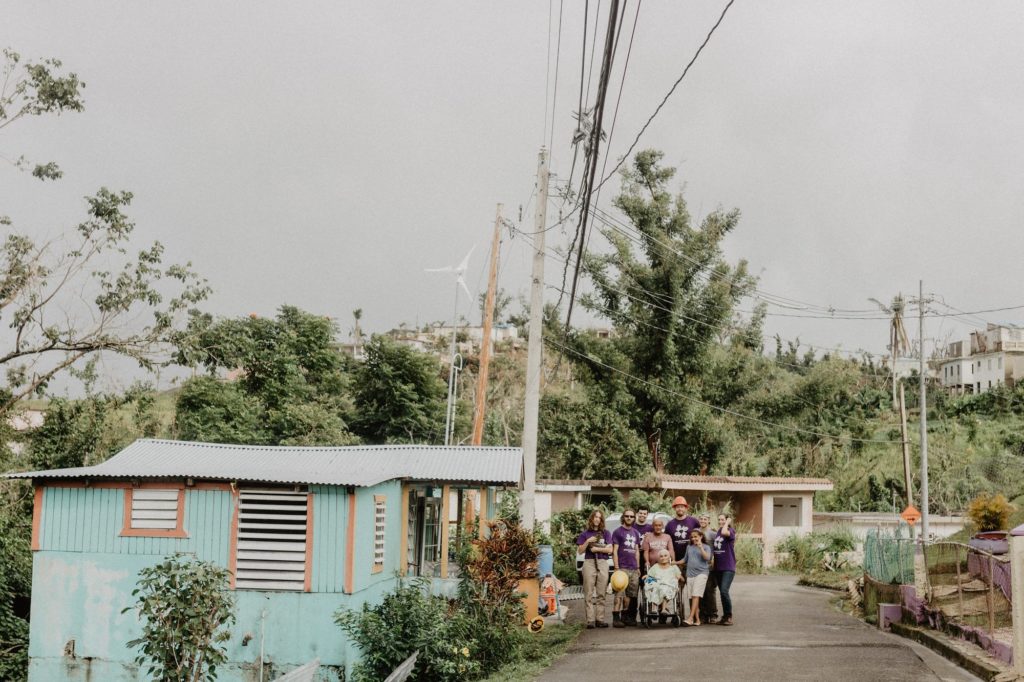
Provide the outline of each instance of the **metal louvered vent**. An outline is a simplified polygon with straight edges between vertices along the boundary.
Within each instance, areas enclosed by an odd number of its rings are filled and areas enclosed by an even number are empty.
[[[163,490],[157,489],[136,489],[131,492],[131,519],[130,528],[137,529],[172,530],[177,528],[178,507],[179,491],[174,489]]]
[[[305,583],[306,539],[307,527],[307,494],[282,491],[254,490],[242,490],[240,496],[235,587],[240,589],[286,590],[303,591]]]
[[[385,559],[386,515],[385,499],[378,497],[375,501],[374,532],[374,563],[375,567],[382,567]]]

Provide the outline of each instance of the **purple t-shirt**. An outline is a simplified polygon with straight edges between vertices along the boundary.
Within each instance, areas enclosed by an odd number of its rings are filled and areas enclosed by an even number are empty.
[[[605,545],[611,545],[611,534],[606,530],[602,531],[590,530],[586,530],[577,537],[576,542],[577,546],[582,545],[589,537],[596,536],[600,539],[590,545],[591,547],[595,544],[600,544],[603,539]],[[584,557],[586,559],[610,558],[610,555],[604,554],[594,554],[588,547]]]
[[[712,543],[714,562],[714,569],[717,571],[736,571],[736,564],[735,549],[734,545],[736,537],[736,531],[734,527],[729,527],[729,536],[723,535],[721,531],[718,531]]]
[[[618,564],[620,569],[626,569],[637,570],[639,567],[637,555],[642,537],[635,527],[629,527],[621,526],[612,533],[612,542],[614,546],[618,546]]]
[[[639,532],[642,537],[648,533],[653,531],[653,523],[647,523],[645,524],[634,524],[634,528]]]
[[[690,530],[699,529],[699,519],[688,515],[681,520],[674,518],[669,521],[665,527],[665,532],[672,537],[674,548],[676,558],[681,559],[686,556],[686,548],[689,543]]]

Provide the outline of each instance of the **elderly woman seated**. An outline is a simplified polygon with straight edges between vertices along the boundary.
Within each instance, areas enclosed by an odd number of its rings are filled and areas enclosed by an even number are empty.
[[[658,555],[658,563],[649,568],[644,586],[646,602],[651,606],[657,605],[658,612],[675,613],[674,607],[682,581],[682,575],[678,566],[672,562],[670,553],[666,550],[661,550]]]

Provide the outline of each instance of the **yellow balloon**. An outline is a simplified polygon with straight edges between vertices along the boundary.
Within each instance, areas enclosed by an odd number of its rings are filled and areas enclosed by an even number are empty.
[[[610,579],[612,589],[616,592],[621,592],[628,586],[629,580],[627,573],[621,570],[615,570]]]

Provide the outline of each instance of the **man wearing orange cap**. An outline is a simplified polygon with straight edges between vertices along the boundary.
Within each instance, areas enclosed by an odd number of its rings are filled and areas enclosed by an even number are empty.
[[[676,516],[665,525],[665,532],[672,537],[677,565],[685,563],[686,551],[690,536],[690,532],[695,529],[699,529],[699,519],[689,515],[689,506],[684,496],[678,496],[673,499],[672,506]]]

